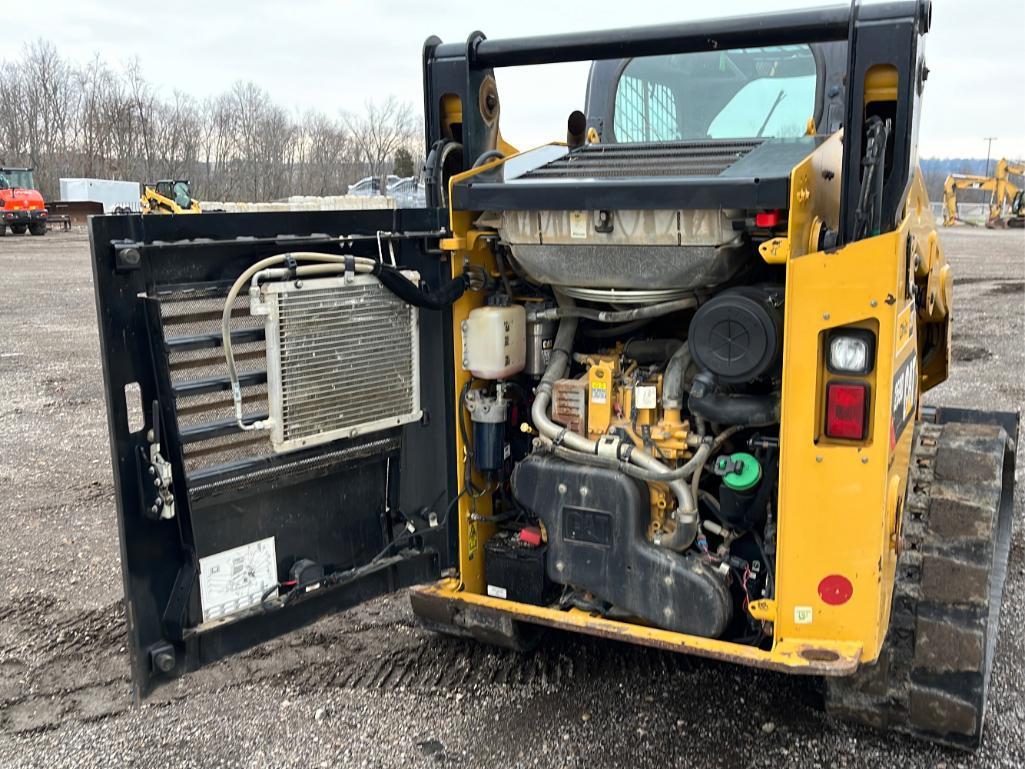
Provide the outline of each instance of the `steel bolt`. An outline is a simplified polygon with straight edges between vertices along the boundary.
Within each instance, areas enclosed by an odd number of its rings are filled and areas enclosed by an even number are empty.
[[[867,456],[862,456],[861,460],[862,464],[867,464],[869,461],[869,457]]]
[[[817,455],[815,458],[816,462],[819,463],[823,462],[824,457],[821,455]]]
[[[829,320],[830,318],[830,314],[829,312],[825,312],[824,314],[823,312],[823,319],[825,320]]]
[[[173,652],[169,651],[162,651],[157,653],[153,657],[153,664],[156,669],[163,673],[169,673],[174,669],[175,663],[175,656]]]

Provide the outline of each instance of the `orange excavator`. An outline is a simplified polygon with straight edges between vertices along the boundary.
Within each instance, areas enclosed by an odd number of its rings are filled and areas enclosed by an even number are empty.
[[[1010,180],[1009,175],[1025,176],[1025,164],[1011,163],[1005,159],[999,159],[993,176],[954,174],[948,175],[944,185],[944,211],[943,222],[944,226],[951,226],[959,222],[968,223],[958,217],[957,206],[957,190],[980,190],[990,192],[989,210],[986,223],[986,228],[1025,228],[1025,203],[1020,187]]]

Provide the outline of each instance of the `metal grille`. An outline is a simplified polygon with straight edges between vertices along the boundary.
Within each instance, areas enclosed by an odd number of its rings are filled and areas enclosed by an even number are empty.
[[[160,292],[155,297],[159,302],[167,362],[181,438],[186,472],[190,475],[271,454],[272,450],[267,434],[224,434],[223,425],[234,426],[234,413],[221,341],[220,324],[227,286],[220,284],[207,284],[194,287]],[[234,333],[255,335],[252,341],[238,339],[234,345],[239,373],[253,378],[243,389],[245,417],[249,420],[265,418],[268,410],[264,372],[266,358],[263,337],[263,319],[250,315],[248,294],[244,292],[235,301],[232,312],[231,328]]]
[[[620,80],[615,99],[615,137],[621,142],[647,142],[676,140],[680,138],[677,110],[673,93],[665,84],[625,75]]]
[[[560,158],[525,174],[519,178],[540,180],[558,178],[613,178],[665,176],[717,176],[762,143],[760,139],[730,141],[687,141],[588,145],[572,151]]]
[[[420,419],[418,318],[416,309],[399,300],[370,275],[347,279],[339,277],[305,281],[298,288],[294,282],[269,283],[263,289],[268,315],[267,337],[268,387],[273,428],[271,438],[276,451],[288,451],[345,437],[353,437],[403,424]],[[417,273],[405,273],[416,281]]]

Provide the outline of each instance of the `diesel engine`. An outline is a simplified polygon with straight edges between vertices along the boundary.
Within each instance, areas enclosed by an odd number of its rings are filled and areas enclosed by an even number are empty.
[[[466,495],[493,494],[493,514],[479,518],[499,528],[484,547],[488,595],[523,602],[577,608],[691,634],[759,642],[762,630],[742,607],[771,593],[775,522],[773,506],[778,463],[783,291],[783,274],[759,258],[752,236],[767,236],[739,211],[486,212],[476,226],[492,229],[497,268],[486,289],[487,299],[462,322],[462,367],[472,375],[459,397],[468,471]]]

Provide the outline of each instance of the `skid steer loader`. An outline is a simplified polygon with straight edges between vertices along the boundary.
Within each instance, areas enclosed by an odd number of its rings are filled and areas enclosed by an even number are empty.
[[[836,7],[625,30],[491,41],[478,31],[459,44],[429,39],[423,50],[428,206],[422,209],[92,219],[92,242],[135,692],[139,698],[186,672],[374,596],[411,586],[412,610],[433,629],[518,648],[545,643],[542,628],[555,628],[826,680],[826,707],[839,715],[966,748],[980,742],[1009,544],[1018,414],[924,407],[919,397],[949,374],[952,283],[915,156],[931,5],[916,1]],[[501,136],[498,76],[503,67],[592,60],[584,110],[569,115],[565,140],[520,152]]]

